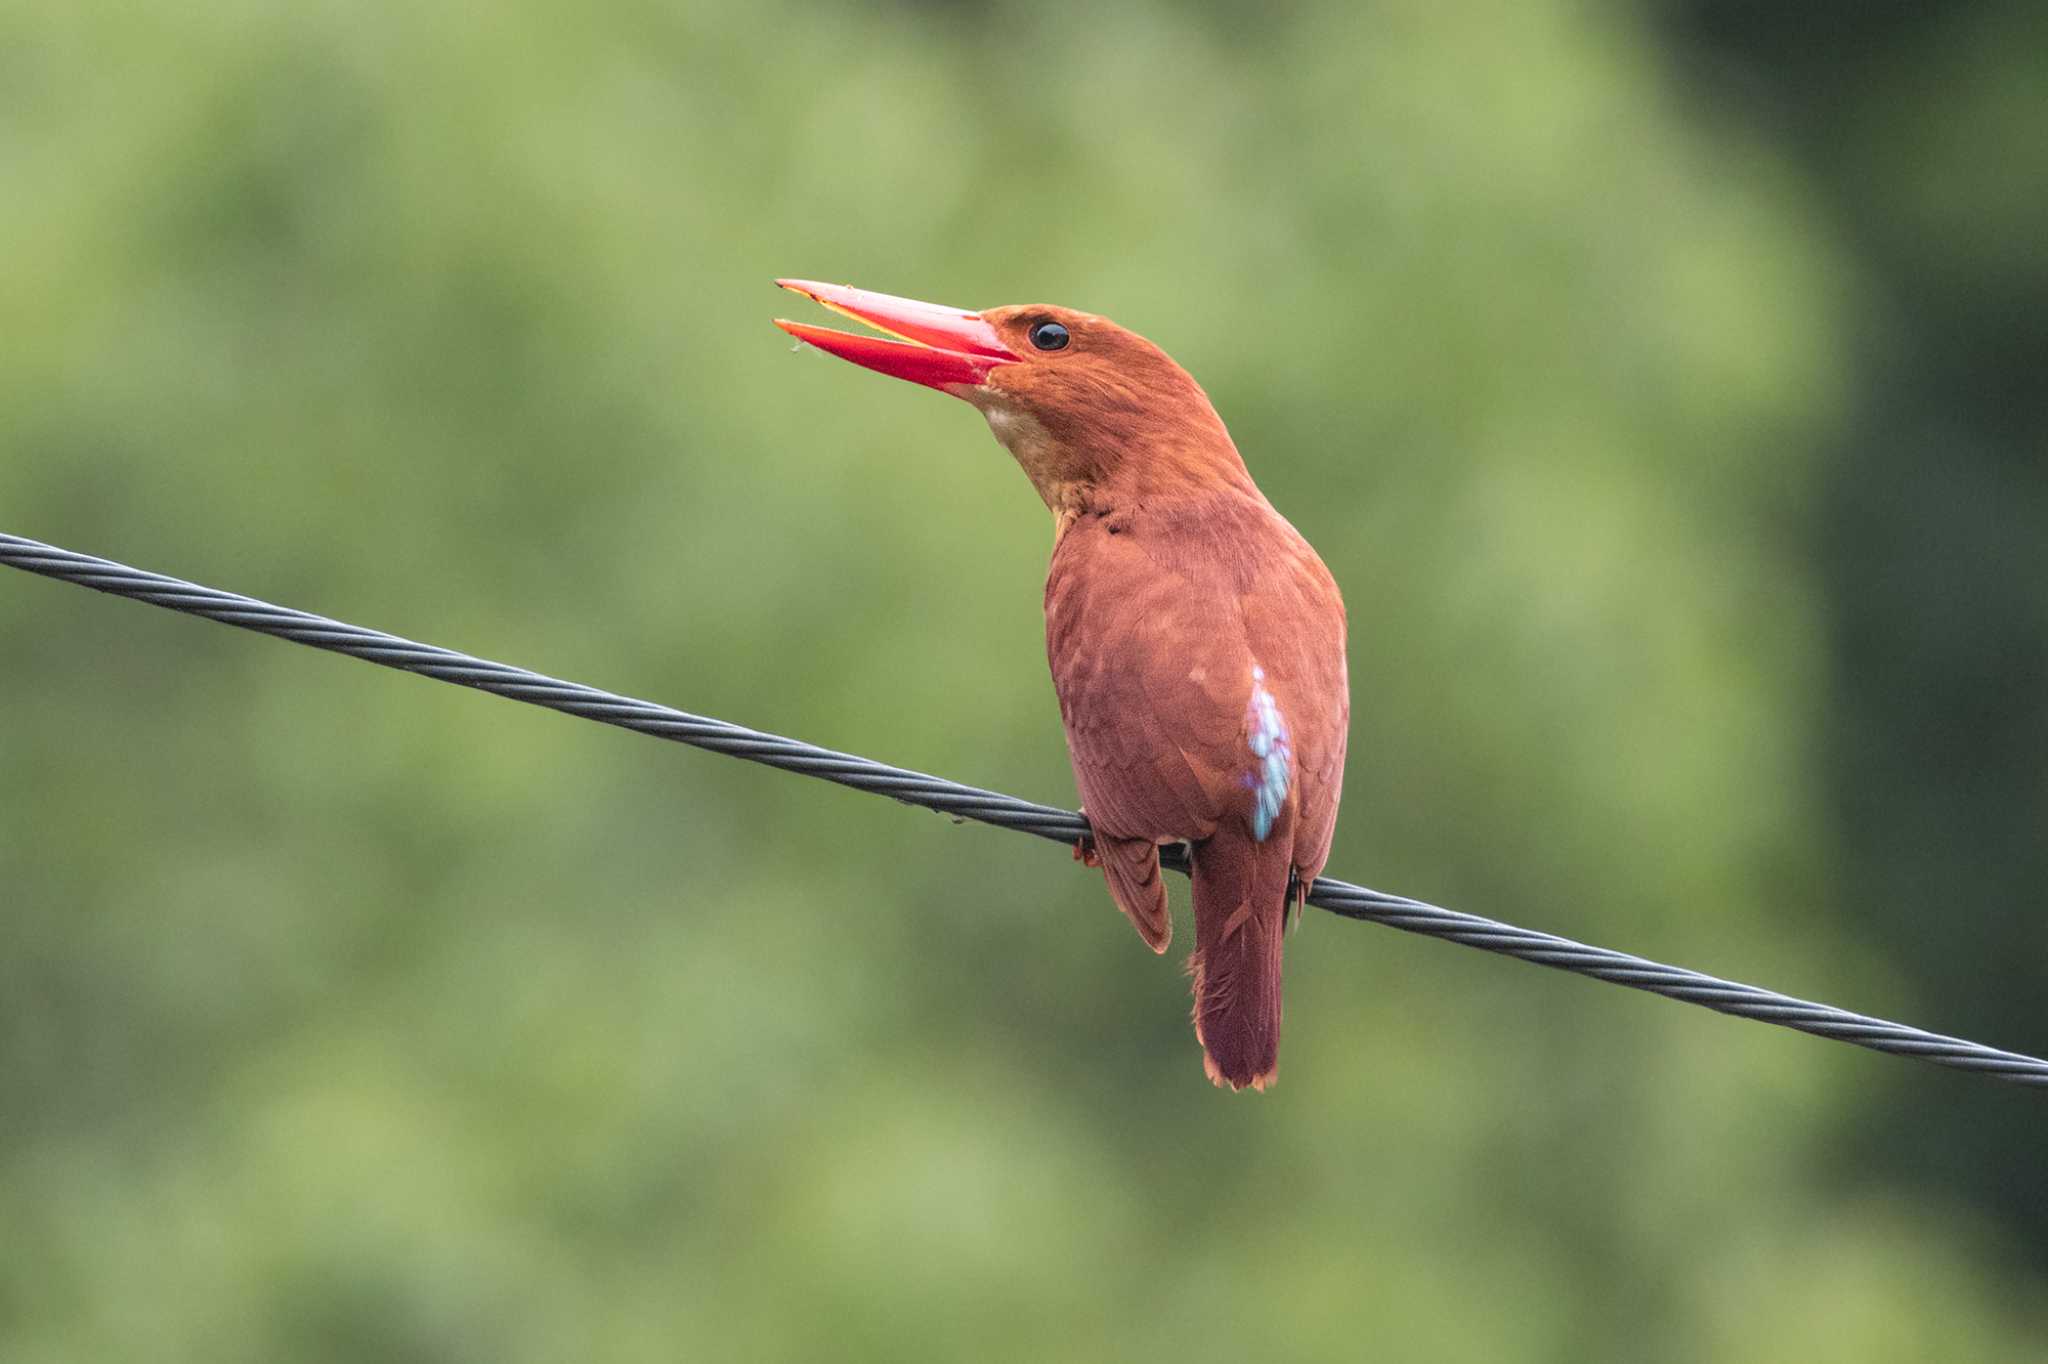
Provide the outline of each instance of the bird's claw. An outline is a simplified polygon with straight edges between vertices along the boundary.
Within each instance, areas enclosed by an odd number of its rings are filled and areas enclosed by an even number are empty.
[[[1091,837],[1084,837],[1076,840],[1073,851],[1073,859],[1091,868],[1100,867],[1101,860]]]

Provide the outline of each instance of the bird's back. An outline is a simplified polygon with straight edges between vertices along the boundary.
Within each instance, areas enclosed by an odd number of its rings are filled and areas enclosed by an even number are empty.
[[[1063,526],[1048,575],[1045,599],[1048,655],[1080,784],[1092,819],[1122,836],[1171,841],[1207,838],[1227,818],[1256,824],[1268,756],[1251,751],[1259,732],[1260,692],[1286,730],[1292,766],[1287,785],[1300,793],[1296,844],[1304,870],[1318,871],[1326,859],[1341,779],[1348,711],[1343,606],[1334,583],[1314,551],[1261,496],[1234,490],[1199,502],[1084,513]]]
[[[1238,1086],[1270,1081],[1278,1041],[1280,944],[1290,878],[1312,879],[1327,859],[1341,787],[1348,708],[1343,607],[1334,582],[1310,547],[1253,489],[1230,488],[1201,500],[1084,512],[1063,523],[1046,584],[1047,648],[1077,781],[1113,896],[1157,951],[1170,931],[1156,845],[1187,840],[1195,858],[1197,1024],[1215,1079]]]

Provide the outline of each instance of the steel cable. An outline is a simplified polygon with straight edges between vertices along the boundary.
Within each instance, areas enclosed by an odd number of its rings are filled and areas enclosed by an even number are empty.
[[[1089,825],[1079,814],[541,674],[18,537],[0,532],[0,564],[554,710],[826,780],[952,815],[1070,845],[1089,835]],[[1319,876],[1306,902],[1335,914],[1442,939],[1779,1026],[2023,1084],[2048,1086],[2048,1061],[1859,1014],[1666,964]],[[1188,870],[1181,848],[1163,848],[1162,862],[1172,870]]]

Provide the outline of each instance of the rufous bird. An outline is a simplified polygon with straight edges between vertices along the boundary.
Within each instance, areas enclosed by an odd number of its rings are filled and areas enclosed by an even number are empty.
[[[854,334],[778,319],[776,325],[810,345],[870,369],[937,389],[975,405],[1053,514],[1054,544],[1044,596],[1048,655],[1083,808],[1095,836],[1076,853],[1102,868],[1112,898],[1153,951],[1164,953],[1172,933],[1159,847],[1189,846],[1196,940],[1191,960],[1195,1030],[1216,1084],[1263,1089],[1275,1079],[1282,1018],[1283,931],[1329,854],[1341,789],[1348,721],[1345,613],[1337,586],[1314,550],[1263,496],[1202,387],[1154,344],[1100,316],[1040,304],[967,311],[841,286],[781,279],[777,283],[897,339]]]

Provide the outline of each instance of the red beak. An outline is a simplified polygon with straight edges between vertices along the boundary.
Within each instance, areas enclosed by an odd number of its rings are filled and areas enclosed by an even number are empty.
[[[805,295],[828,308],[901,339],[889,340],[777,319],[776,325],[804,342],[866,368],[945,391],[982,385],[993,368],[1021,359],[1001,341],[995,329],[977,313],[853,288],[793,279],[777,279],[779,286]]]

